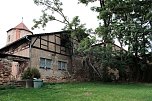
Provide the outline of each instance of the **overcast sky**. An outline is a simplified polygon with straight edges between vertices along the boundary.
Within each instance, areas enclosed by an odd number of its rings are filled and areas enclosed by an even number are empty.
[[[22,22],[22,18],[23,16],[23,21],[26,26],[32,31],[31,28],[33,25],[34,24],[33,21],[34,18],[39,18],[39,17],[41,14],[41,7],[36,6],[33,2],[33,0],[2,0],[0,4],[0,41],[0,48],[5,46],[6,44],[6,39],[7,35],[6,31],[10,29],[11,28],[15,27],[17,25],[21,22]],[[70,19],[75,16],[80,16],[82,23],[86,23],[87,27],[89,28],[93,28],[97,27],[98,23],[96,17],[97,15],[94,11],[94,13],[90,10],[91,4],[89,7],[85,7],[87,6],[81,4],[77,4],[77,1],[79,0],[61,0],[63,3],[63,7],[65,15],[67,15],[69,18]],[[45,29],[44,31],[41,27],[41,29],[37,29],[33,30],[33,33],[36,34],[40,33],[49,32],[60,31],[63,26],[62,24],[55,22],[50,22]]]

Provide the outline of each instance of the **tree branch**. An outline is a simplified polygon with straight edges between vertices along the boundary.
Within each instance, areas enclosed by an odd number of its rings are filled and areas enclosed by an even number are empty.
[[[57,19],[52,19],[54,20],[67,25],[68,23],[65,22]]]
[[[55,0],[53,0],[54,4],[57,8],[58,10],[57,11],[63,18],[67,23],[67,24],[71,24],[70,23],[67,19],[63,12],[61,11],[59,6],[55,4]]]

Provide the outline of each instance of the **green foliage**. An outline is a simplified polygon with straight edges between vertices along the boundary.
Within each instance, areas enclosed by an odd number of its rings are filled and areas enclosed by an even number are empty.
[[[69,36],[74,39],[77,39],[79,43],[80,41],[79,47],[77,52],[84,55],[86,57],[90,58],[90,56],[95,56],[94,61],[91,62],[97,62],[105,67],[118,68],[122,74],[123,72],[124,74],[125,67],[131,63],[132,70],[136,72],[137,71],[142,71],[148,67],[147,62],[147,58],[146,54],[151,54],[152,48],[151,50],[152,44],[152,9],[152,1],[148,0],[78,0],[80,4],[81,3],[86,4],[86,5],[90,3],[97,2],[101,5],[90,8],[94,11],[98,13],[97,19],[101,22],[98,27],[97,27],[95,31],[100,38],[101,38],[103,43],[108,45],[104,45],[104,47],[93,47],[92,49],[92,45],[96,43],[96,39],[90,37],[88,33],[92,32],[91,31],[90,29],[85,28],[85,24],[81,24],[81,22],[78,16],[76,16],[71,20],[70,20],[64,15],[62,7],[63,3],[59,0],[34,0],[35,4],[39,6],[40,5],[44,7],[42,11],[42,15],[39,20],[34,20],[35,24],[32,28],[36,28],[40,26],[38,25],[42,25],[42,27],[45,27],[48,22],[51,21],[57,21],[61,23],[65,24],[64,30],[68,30],[72,32],[70,34]],[[120,45],[120,50],[118,51],[114,51],[113,52],[112,47],[113,46],[108,43],[115,43],[116,38],[117,39]],[[126,46],[128,47],[128,52],[127,54],[123,52],[123,47],[127,47]],[[56,17],[56,14],[60,15],[61,20]],[[136,77],[140,77],[139,76],[135,74],[141,74],[139,73],[134,73]]]
[[[78,0],[80,4],[81,3],[86,4],[87,6],[88,3],[98,1],[96,0]]]
[[[151,41],[152,32],[151,34],[152,28],[152,16],[151,18],[152,12],[151,14],[152,8],[152,1],[148,0],[98,0],[100,1],[94,0],[79,0],[81,3],[86,4],[97,1],[101,5],[99,6],[90,8],[94,11],[99,13],[97,14],[100,14],[96,17],[104,23],[100,23],[98,28],[96,29],[96,33],[102,38],[103,42],[110,43],[108,42],[112,43],[117,39],[120,45],[121,49],[121,50],[115,52],[120,59],[119,60],[114,57],[110,55],[108,53],[113,54],[110,50],[107,54],[107,50],[103,51],[106,55],[103,59],[105,59],[106,60],[102,60],[102,58],[104,55],[103,56],[99,55],[99,56],[102,61],[100,61],[106,65],[104,66],[108,66],[110,65],[115,67],[116,64],[118,64],[116,67],[126,68],[125,67],[124,65],[129,65],[127,64],[132,63],[134,72],[143,71],[145,71],[148,67],[147,62],[147,58],[146,54],[151,54],[152,40]],[[129,47],[128,48],[128,53],[124,55],[122,48],[125,46]],[[137,73],[134,75],[138,78],[140,76],[136,74],[140,74],[141,73]],[[139,57],[143,60],[138,59]],[[97,53],[99,54],[99,52],[95,52]],[[129,56],[132,55],[131,57]],[[120,64],[117,63],[119,62]]]
[[[137,54],[139,55],[148,53],[150,51],[148,51],[151,46],[150,44],[150,40],[152,24],[151,10],[152,10],[152,2],[148,0],[149,1],[141,0],[98,0],[100,1],[94,0],[80,0],[81,3],[85,3],[87,4],[90,2],[99,2],[100,6],[101,7],[93,7],[92,10],[97,12],[99,13],[98,18],[99,20],[103,21],[103,23],[99,25],[99,26],[96,30],[96,31],[105,43],[106,42],[113,42],[115,38],[118,39],[119,43],[120,43],[121,47],[124,46],[128,45],[129,47],[128,51],[129,50],[133,54]]]
[[[13,85],[0,85],[0,90],[4,90],[11,89],[13,89],[17,88]]]
[[[78,16],[75,16],[72,20],[72,21],[68,23],[70,24],[65,25],[64,30],[68,30],[72,32],[70,34],[72,35],[69,35],[73,38],[78,40],[78,42],[79,42],[88,36],[88,32],[91,30],[87,30],[85,27],[85,24],[81,24],[81,22]]]
[[[96,38],[94,37],[89,37],[91,38],[87,37],[82,40],[81,41],[79,45],[79,49],[78,47],[77,51],[85,56],[91,52],[92,45],[95,44],[96,40]]]
[[[23,72],[22,79],[27,79],[40,78],[40,73],[38,69],[36,68],[28,68]]]

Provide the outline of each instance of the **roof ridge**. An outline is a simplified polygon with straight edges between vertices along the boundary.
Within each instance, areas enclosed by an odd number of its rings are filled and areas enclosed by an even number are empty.
[[[30,31],[22,21],[20,24],[19,24],[15,27],[14,28],[20,29],[24,29]]]

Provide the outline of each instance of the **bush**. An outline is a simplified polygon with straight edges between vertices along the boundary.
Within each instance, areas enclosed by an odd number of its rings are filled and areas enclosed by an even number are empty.
[[[23,72],[22,79],[27,79],[40,78],[40,73],[38,69],[36,68],[28,68]]]
[[[6,88],[6,86],[0,86],[0,90],[5,90]]]
[[[13,85],[1,85],[0,88],[0,90],[13,89],[15,89],[17,87]]]

